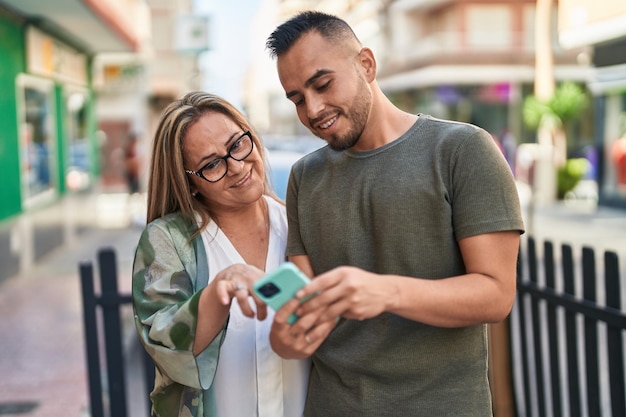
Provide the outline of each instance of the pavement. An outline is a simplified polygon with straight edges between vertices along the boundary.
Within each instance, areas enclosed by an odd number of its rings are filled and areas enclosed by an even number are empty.
[[[107,193],[87,197],[73,202],[77,205],[70,208],[74,223],[80,218],[81,234],[69,243],[52,251],[26,270],[0,282],[0,375],[4,376],[0,382],[0,416],[27,417],[88,417],[88,381],[86,367],[81,290],[78,272],[80,263],[92,261],[95,270],[98,248],[111,247],[117,254],[119,291],[130,294],[132,261],[135,247],[141,232],[141,208],[132,207],[131,198],[124,193]],[[129,306],[122,310],[122,320],[125,330],[125,347],[127,356],[135,356],[139,346],[133,343],[131,323],[132,311]],[[148,416],[143,398],[129,405],[129,417]],[[138,379],[138,373],[132,372],[127,377],[127,391],[133,391]],[[137,396],[135,391],[132,396],[127,393],[127,400]],[[136,195],[140,207],[142,198]],[[59,216],[59,221],[67,216]]]
[[[88,417],[88,393],[80,285],[77,268],[81,262],[95,262],[98,248],[112,247],[117,253],[120,292],[130,292],[132,259],[142,225],[142,197],[132,203],[128,196],[115,194],[95,195],[81,202],[79,206],[65,204],[75,215],[86,216],[84,230],[78,238],[46,255],[27,270],[0,282],[0,376],[0,414],[16,417]],[[529,200],[523,198],[523,208],[528,232],[524,236],[534,236],[538,241],[551,240],[557,243],[568,243],[576,247],[591,246],[599,250],[613,250],[620,255],[622,271],[626,262],[626,210],[599,208],[587,201],[574,201],[534,207]],[[130,417],[146,416],[145,398],[137,393],[136,372],[131,369],[128,376],[132,383],[127,383]],[[127,336],[134,331],[130,322],[132,311],[128,309],[121,313]],[[129,355],[137,355],[137,347],[131,344],[127,346]],[[129,335],[124,340],[133,340]]]

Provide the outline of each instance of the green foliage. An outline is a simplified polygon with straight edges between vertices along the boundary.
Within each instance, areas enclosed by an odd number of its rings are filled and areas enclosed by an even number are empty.
[[[523,106],[523,118],[525,123],[529,128],[533,129],[537,129],[540,125],[544,114],[548,114],[550,110],[546,103],[538,99],[534,95],[530,95],[524,99]]]
[[[586,109],[589,103],[588,98],[583,89],[578,84],[571,82],[564,82],[559,87],[550,101],[549,105],[553,113],[557,115],[563,122],[579,117],[582,112]]]
[[[574,189],[579,182],[591,168],[590,162],[585,158],[572,158],[567,160],[565,164],[557,169],[557,186],[558,198],[562,199],[570,191]]]
[[[535,95],[530,95],[524,99],[522,111],[523,113],[523,119],[527,127],[535,130],[541,126],[554,127],[560,126],[568,121],[580,116],[580,115],[588,106],[589,100],[584,90],[578,84],[571,82],[563,82],[555,91],[554,95],[548,101],[539,100]]]

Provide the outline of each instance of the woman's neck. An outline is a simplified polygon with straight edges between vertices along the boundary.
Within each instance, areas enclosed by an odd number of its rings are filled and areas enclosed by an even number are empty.
[[[267,201],[262,197],[248,208],[234,212],[230,212],[223,216],[214,215],[213,219],[218,226],[234,247],[247,263],[264,270],[269,243],[270,227],[270,223],[268,205]]]

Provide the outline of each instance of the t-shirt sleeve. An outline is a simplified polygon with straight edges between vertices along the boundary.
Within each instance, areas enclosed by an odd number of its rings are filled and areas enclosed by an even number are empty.
[[[508,164],[492,138],[486,131],[476,128],[474,133],[465,140],[457,142],[458,145],[450,156],[451,160],[449,175],[453,222],[456,238],[459,239],[480,234],[511,230],[515,230],[523,233],[524,229],[518,193],[512,173]]]
[[[307,254],[300,233],[298,206],[298,188],[301,176],[303,160],[299,160],[292,168],[289,177],[286,195],[286,206],[288,226],[288,235],[286,251],[286,256],[305,255]]]

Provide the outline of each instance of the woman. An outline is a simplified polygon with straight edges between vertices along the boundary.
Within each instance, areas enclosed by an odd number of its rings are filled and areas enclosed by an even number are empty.
[[[191,92],[168,106],[162,113],[154,140],[148,188],[147,225],[139,241],[133,267],[133,302],[137,332],[156,365],[155,389],[151,394],[154,415],[161,417],[184,416],[289,417],[302,415],[309,369],[308,361],[283,360],[272,351],[269,344],[270,319],[263,320],[267,314],[266,306],[250,292],[252,283],[284,261],[287,227],[284,205],[275,196],[266,178],[264,150],[259,138],[242,114],[231,104],[219,97],[203,92]]]

